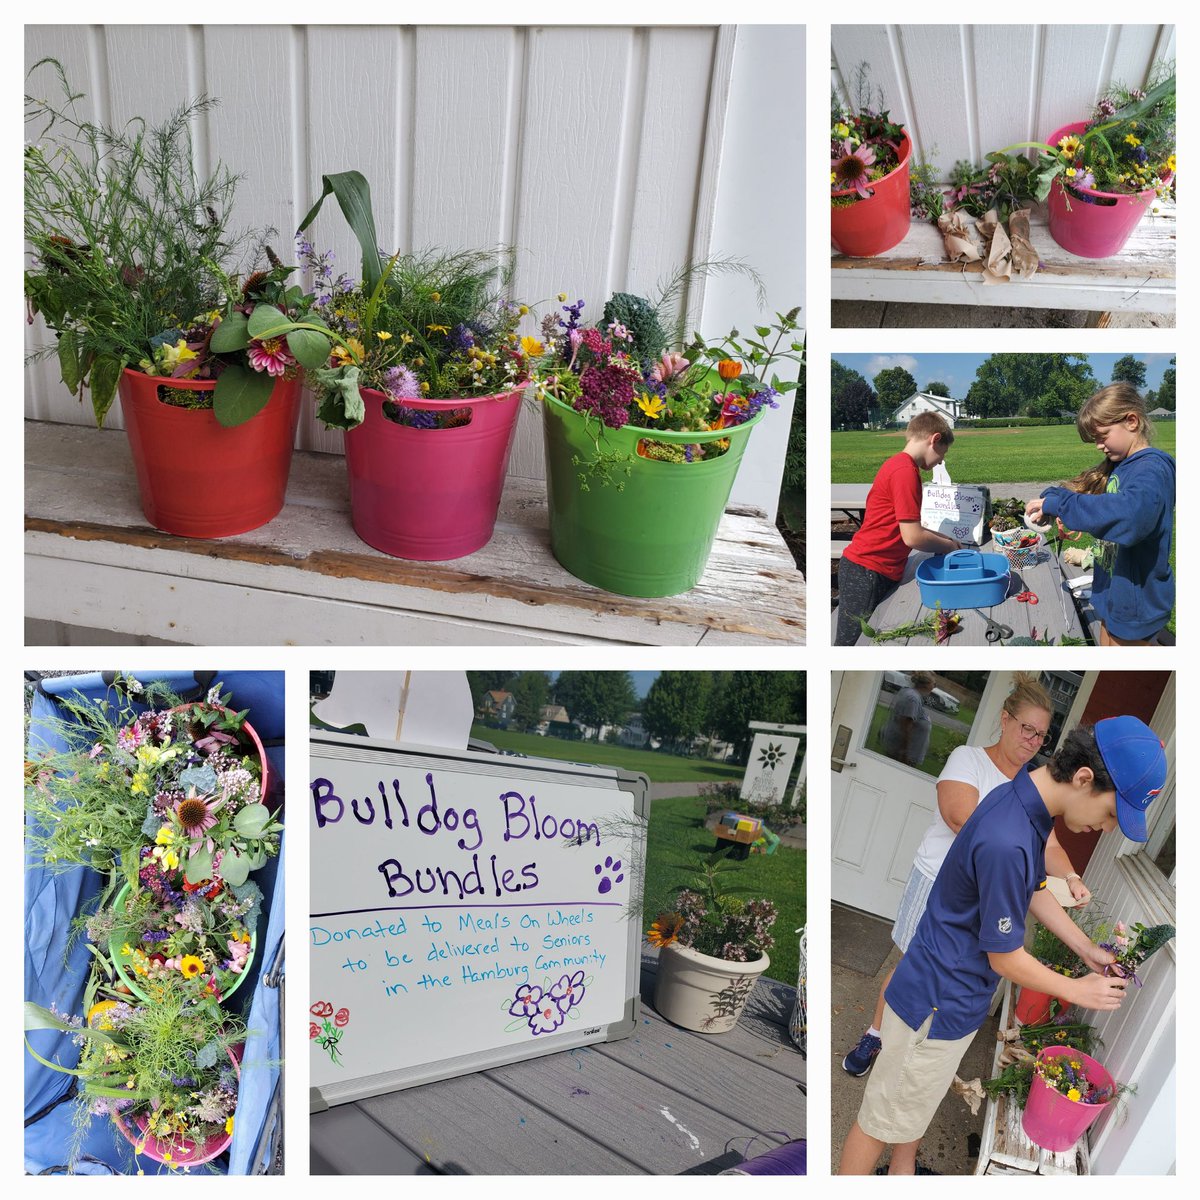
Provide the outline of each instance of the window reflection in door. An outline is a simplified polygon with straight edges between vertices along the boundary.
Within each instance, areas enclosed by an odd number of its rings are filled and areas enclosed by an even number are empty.
[[[883,674],[865,748],[936,778],[942,770],[951,751],[967,742],[987,680],[987,672],[888,671]]]

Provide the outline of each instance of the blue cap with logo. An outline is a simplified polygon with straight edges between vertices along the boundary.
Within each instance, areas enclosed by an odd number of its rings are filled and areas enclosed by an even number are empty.
[[[1099,720],[1094,727],[1095,740],[1105,765],[1114,783],[1117,797],[1116,810],[1120,829],[1127,838],[1140,842],[1147,841],[1146,810],[1165,784],[1167,772],[1166,756],[1163,742],[1144,722],[1134,716],[1125,715]]]

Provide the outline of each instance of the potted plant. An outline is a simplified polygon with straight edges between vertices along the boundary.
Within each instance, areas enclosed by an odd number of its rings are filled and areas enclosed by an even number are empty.
[[[1049,1046],[1039,1050],[1031,1077],[1029,1091],[1022,1118],[1022,1128],[1031,1141],[1047,1150],[1057,1153],[1071,1149],[1108,1104],[1115,1099],[1118,1089],[1111,1075],[1099,1062],[1082,1051],[1065,1046]]]
[[[703,892],[689,889],[679,891],[672,911],[660,913],[647,932],[647,941],[660,949],[654,1003],[659,1014],[674,1023],[698,1032],[719,1033],[733,1029],[758,978],[770,967],[768,952],[775,942],[769,931],[777,917],[775,905],[768,899],[745,900],[722,889],[720,871],[723,861],[719,859],[704,872]]]
[[[440,561],[465,556],[484,546],[492,537],[531,353],[542,349],[535,339],[518,336],[518,325],[529,309],[507,297],[511,273],[507,252],[466,251],[379,255],[368,182],[356,171],[324,177],[324,190],[299,228],[307,231],[328,196],[335,195],[363,250],[361,279],[332,278],[330,258],[303,241],[300,252],[318,281],[317,307],[344,342],[315,376],[319,399],[318,418],[329,428],[343,429],[354,530],[369,545],[395,557]]]
[[[1086,258],[1104,258],[1119,253],[1142,217],[1156,199],[1172,194],[1175,171],[1175,72],[1158,67],[1154,74],[1156,81],[1146,90],[1115,87],[1099,100],[1089,121],[1069,123],[1054,131],[1044,143],[1026,143],[1008,150],[1034,148],[1040,152],[1029,181],[1035,198],[1047,202],[1050,234],[1061,247]]]
[[[99,992],[92,986],[85,999],[86,1017],[66,1018],[32,1003],[25,1004],[25,1031],[52,1029],[70,1034],[82,1050],[75,1067],[43,1057],[26,1041],[30,1053],[43,1065],[77,1078],[76,1113],[81,1130],[93,1116],[109,1116],[137,1153],[174,1168],[187,1168],[209,1162],[230,1145],[238,1094],[240,1053],[246,1034],[242,1023],[210,997],[195,998],[178,980],[166,977],[155,982],[148,1003],[132,1004],[120,999],[95,999]]]
[[[101,427],[118,391],[146,518],[162,531],[207,539],[245,532],[268,522],[282,508],[299,410],[300,368],[324,364],[332,337],[313,314],[313,297],[286,282],[292,271],[263,243],[267,266],[242,276],[231,266],[251,239],[230,229],[237,178],[222,164],[204,178],[196,172],[191,127],[216,101],[202,96],[151,129],[139,118],[115,129],[80,119],[61,65],[51,58],[34,65],[54,70],[66,99],[58,102],[26,95],[26,120],[35,133],[24,154],[24,232],[32,257],[24,282],[30,322],[40,312],[57,339],[43,354],[56,354],[64,384],[81,398],[89,390],[96,422]]]
[[[666,311],[685,272],[665,288],[656,302],[619,292],[609,299],[600,322],[588,327],[581,316],[586,302],[562,303],[562,315],[551,313],[542,322],[543,349],[534,366],[535,389],[543,409],[551,548],[560,563],[580,579],[624,596],[661,597],[687,591],[700,579],[752,430],[781,395],[798,387],[796,380],[781,380],[772,368],[778,361],[803,362],[803,343],[796,338],[798,309],[777,316],[773,324],[756,326],[752,335],[731,334],[712,345],[699,336],[668,343]]]
[[[889,112],[883,109],[881,93],[873,106],[866,65],[860,63],[857,76],[858,105],[852,107],[842,104],[834,94],[831,105],[831,240],[841,253],[855,257],[867,257],[884,253],[904,239],[911,225],[910,170],[912,142],[902,125],[891,120]]]

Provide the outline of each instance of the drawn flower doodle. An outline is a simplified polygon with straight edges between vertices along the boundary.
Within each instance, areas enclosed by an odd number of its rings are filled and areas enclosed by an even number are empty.
[[[558,982],[549,989],[548,995],[558,1007],[561,1013],[565,1016],[569,1013],[570,1009],[582,1002],[585,993],[584,980],[584,972],[581,970],[571,975],[563,975]]]
[[[534,1035],[552,1032],[562,1024],[564,1019],[564,1014],[556,1003],[547,996],[543,1001],[541,1006],[529,1019],[529,1026]]]
[[[350,1014],[347,1008],[339,1009],[334,1017],[334,1006],[326,1001],[319,1001],[310,1006],[310,1013],[321,1019],[320,1027],[314,1022],[310,1022],[309,1035],[316,1045],[329,1054],[331,1062],[338,1066],[343,1066],[338,1046],[350,1019]]]
[[[536,1013],[542,1000],[543,993],[542,988],[536,985],[525,984],[518,988],[514,1000],[507,1011],[512,1015],[528,1019]]]

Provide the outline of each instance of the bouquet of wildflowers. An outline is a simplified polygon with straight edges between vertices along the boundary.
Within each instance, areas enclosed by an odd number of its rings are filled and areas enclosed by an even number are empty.
[[[1071,197],[1090,203],[1099,202],[1090,192],[1138,193],[1152,189],[1160,196],[1167,196],[1174,186],[1175,162],[1175,78],[1173,72],[1148,90],[1116,88],[1100,99],[1083,133],[1066,135],[1039,157],[1038,190],[1048,191],[1049,179],[1059,176]]]
[[[1176,931],[1174,926],[1166,924],[1148,928],[1139,922],[1128,928],[1125,922],[1119,921],[1110,927],[1102,925],[1095,936],[1096,943],[1114,955],[1116,961],[1107,967],[1104,973],[1132,980],[1136,986],[1142,986],[1137,972],[1146,959],[1173,939]]]
[[[1092,1105],[1106,1104],[1115,1098],[1116,1090],[1111,1084],[1095,1082],[1089,1078],[1087,1068],[1082,1059],[1067,1054],[1050,1057],[1039,1055],[1033,1069],[1037,1076],[1048,1086],[1071,1101]]]
[[[65,1016],[30,1003],[25,1006],[25,1029],[55,1029],[69,1034],[83,1052],[73,1073],[79,1080],[76,1115],[81,1135],[92,1116],[109,1116],[123,1126],[139,1154],[150,1136],[173,1147],[180,1158],[188,1149],[183,1140],[198,1144],[231,1132],[238,1093],[238,1074],[233,1059],[245,1037],[244,1025],[211,997],[197,998],[177,978],[164,978],[151,985],[149,1002],[134,1004],[123,999],[88,1002],[86,1018]],[[27,1042],[30,1052],[44,1065],[63,1072],[68,1069],[37,1054]],[[163,1158],[169,1165],[174,1157],[169,1149]]]
[[[220,423],[233,426],[250,418],[266,404],[277,379],[294,377],[301,366],[320,366],[328,356],[331,332],[313,317],[312,296],[285,282],[295,268],[285,266],[266,245],[266,230],[255,238],[269,265],[243,276],[232,266],[252,236],[229,229],[237,177],[220,164],[204,179],[196,174],[191,128],[217,101],[201,96],[150,129],[138,118],[117,129],[79,119],[74,108],[83,95],[72,92],[60,63],[50,58],[35,64],[29,75],[48,67],[55,73],[64,98],[57,101],[26,94],[26,121],[36,129],[24,152],[24,232],[32,257],[23,279],[30,323],[39,312],[58,338],[34,357],[56,354],[64,383],[75,394],[89,388],[97,423],[102,425],[126,367],[169,380],[216,380],[216,389],[163,388],[163,402],[181,407],[213,409]]]
[[[338,339],[323,368],[314,372],[319,398],[318,418],[331,428],[353,429],[365,418],[362,387],[383,393],[383,416],[397,424],[422,429],[442,429],[467,423],[469,409],[419,409],[407,401],[477,397],[513,392],[525,385],[529,360],[544,349],[535,339],[518,336],[518,326],[530,309],[507,296],[512,278],[511,251],[504,249],[397,253],[387,259],[380,253],[368,181],[357,171],[324,176],[322,193],[300,225],[300,235],[309,229],[329,195],[334,195],[362,250],[362,268],[357,281],[343,274],[334,279],[332,252],[318,252],[307,238],[300,239],[300,258],[315,278],[315,308]]]
[[[118,864],[133,884],[148,854],[166,871],[183,871],[188,882],[198,883],[213,877],[238,886],[278,848],[279,827],[261,801],[261,764],[245,728],[246,712],[227,711],[218,684],[200,704],[184,706],[160,688],[146,693],[136,680],[122,675],[114,689],[120,701],[95,704],[65,699],[61,703],[73,719],[57,726],[68,749],[35,759],[27,767],[26,809],[32,819],[27,840],[47,865],[63,869],[83,864],[114,875]],[[133,700],[144,695],[153,707],[137,712]]]
[[[889,112],[884,109],[882,89],[872,88],[869,65],[860,62],[855,71],[856,104],[848,105],[841,102],[835,92],[831,97],[831,129],[830,142],[832,207],[845,207],[872,196],[871,184],[887,175],[899,165],[901,143],[904,136],[903,126],[891,120]]]
[[[263,900],[258,886],[249,880],[234,887],[217,878],[196,885],[185,881],[144,848],[139,890],[130,892],[115,908],[102,908],[90,916],[77,919],[99,957],[109,956],[124,982],[115,986],[122,993],[131,982],[139,993],[145,993],[148,984],[169,977],[178,978],[196,994],[207,993],[221,999],[234,988],[252,959],[252,932]]]
[[[609,299],[599,324],[588,326],[583,319],[584,300],[567,303],[565,293],[560,295],[561,311],[548,313],[541,325],[542,352],[532,365],[537,397],[556,400],[583,415],[597,442],[597,459],[587,467],[602,474],[616,463],[602,448],[603,430],[632,427],[645,434],[636,444],[639,456],[681,464],[719,457],[729,449],[728,438],[693,443],[655,439],[655,431],[710,432],[731,428],[755,419],[765,407],[777,408],[779,396],[798,387],[796,380],[781,380],[771,367],[780,360],[802,362],[803,344],[796,339],[798,309],[779,315],[775,324],[755,327],[753,337],[735,331],[712,345],[696,333],[690,342],[670,349],[659,309],[644,298],[618,292]]]

